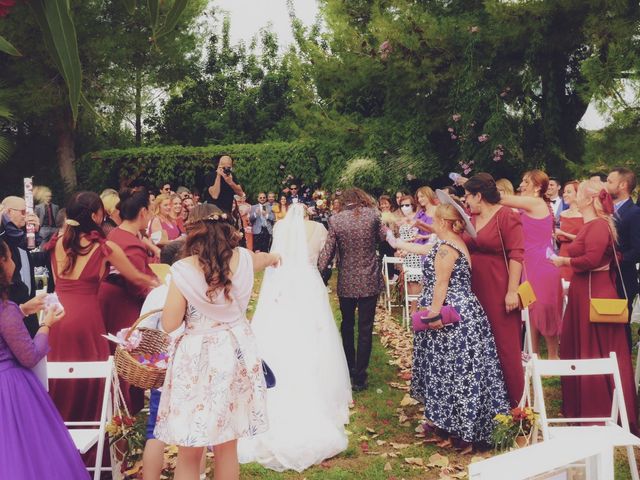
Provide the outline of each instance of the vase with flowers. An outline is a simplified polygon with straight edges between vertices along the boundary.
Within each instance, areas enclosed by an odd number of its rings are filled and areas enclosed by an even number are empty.
[[[507,414],[499,414],[494,417],[495,424],[492,436],[494,447],[501,452],[516,447],[522,447],[531,443],[531,439],[534,429],[537,424],[539,416],[531,407],[516,407]]]

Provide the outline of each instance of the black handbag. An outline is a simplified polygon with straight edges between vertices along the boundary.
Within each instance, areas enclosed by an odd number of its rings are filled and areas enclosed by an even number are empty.
[[[267,388],[272,388],[276,386],[276,378],[273,372],[268,365],[263,359],[262,362],[262,368]]]

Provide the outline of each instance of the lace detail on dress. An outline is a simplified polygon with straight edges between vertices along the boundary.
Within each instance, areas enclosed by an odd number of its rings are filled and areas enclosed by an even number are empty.
[[[15,303],[7,301],[0,305],[0,361],[14,359],[14,358],[23,366],[29,368],[33,367],[40,359],[46,355],[49,349],[47,334],[40,333],[32,340],[24,323],[23,316],[18,307]]]

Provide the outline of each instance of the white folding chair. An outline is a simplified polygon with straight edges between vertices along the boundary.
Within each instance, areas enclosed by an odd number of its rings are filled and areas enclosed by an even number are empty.
[[[422,278],[422,270],[419,268],[409,268],[411,267],[403,267],[404,291],[404,296],[403,319],[405,323],[405,327],[409,330],[411,326],[411,312],[410,307],[412,302],[415,301],[417,302],[421,295],[421,293],[413,294],[409,294],[408,289],[408,284],[411,282],[408,282],[407,277],[410,275],[418,275]]]
[[[400,307],[400,304],[394,304],[391,291],[393,287],[397,286],[398,281],[397,277],[394,279],[389,278],[389,269],[394,265],[402,263],[402,259],[397,257],[390,257],[384,254],[382,266],[383,270],[383,276],[385,284],[385,302],[388,313],[391,313],[392,307]]]
[[[523,400],[525,404],[531,404],[531,356],[533,352],[529,308],[527,307],[521,310],[521,318],[525,328],[525,333],[522,354],[522,362],[524,373],[524,385]],[[533,436],[535,444],[535,431]]]
[[[113,356],[110,356],[108,360],[103,362],[52,362],[47,365],[49,379],[65,379],[69,380],[84,379],[105,379],[105,386],[102,399],[100,421],[85,421],[65,422],[71,436],[78,451],[83,454],[90,450],[93,446],[97,444],[95,466],[86,469],[94,472],[93,479],[99,480],[102,471],[111,471],[113,467],[102,467],[102,458],[105,445],[106,425],[112,418],[112,389],[114,370]]]
[[[532,379],[534,390],[534,407],[540,416],[540,426],[544,440],[559,438],[568,438],[575,441],[586,441],[590,438],[597,437],[610,437],[614,439],[630,435],[629,426],[620,376],[615,352],[610,352],[610,358],[577,360],[539,360],[536,354],[532,354]],[[542,383],[542,376],[587,376],[590,375],[613,375],[614,387],[610,416],[601,417],[577,418],[548,418],[546,408]],[[640,480],[632,445],[623,442],[614,446],[626,446],[631,475],[633,480]],[[579,423],[600,424],[587,426],[575,425]],[[550,426],[558,424],[562,426]]]

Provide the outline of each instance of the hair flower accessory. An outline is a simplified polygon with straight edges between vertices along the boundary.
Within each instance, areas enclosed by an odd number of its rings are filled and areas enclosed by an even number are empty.
[[[612,199],[610,194],[605,190],[607,189],[603,189],[599,191],[598,197],[602,205],[603,209],[606,214],[612,215],[614,212],[614,207]]]
[[[73,227],[77,227],[80,225],[79,222],[73,219],[66,219],[65,222],[66,225]]]

